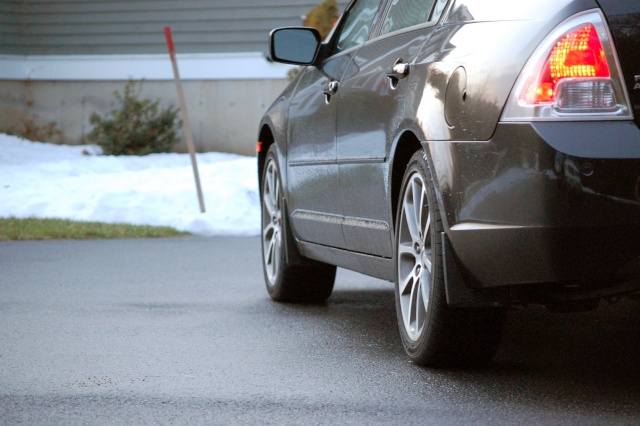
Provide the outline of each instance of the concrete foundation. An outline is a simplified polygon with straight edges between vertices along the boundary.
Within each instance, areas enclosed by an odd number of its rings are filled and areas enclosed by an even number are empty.
[[[0,82],[0,132],[10,132],[34,136],[45,141],[76,145],[88,143],[87,135],[91,130],[89,118],[93,112],[103,115],[119,107],[114,95],[115,91],[123,92],[126,81],[17,81],[5,80]],[[266,109],[288,84],[285,80],[234,80],[194,81],[183,81],[188,114],[197,152],[215,151],[254,155],[257,138],[259,120]],[[144,81],[139,97],[154,100],[159,99],[162,107],[179,105],[175,81]],[[179,152],[186,152],[183,130],[179,133],[182,141],[175,149]]]

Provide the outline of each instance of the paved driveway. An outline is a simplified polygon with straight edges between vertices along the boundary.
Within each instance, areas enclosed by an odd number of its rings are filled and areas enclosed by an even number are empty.
[[[538,308],[510,312],[507,334],[494,366],[486,371],[425,370],[412,365],[404,355],[396,330],[392,284],[340,270],[335,291],[326,306],[283,305],[270,302],[263,287],[258,238],[192,238],[162,240],[68,241],[0,243],[0,424],[483,424],[639,424],[640,414],[640,304],[626,300],[586,314],[555,315]]]

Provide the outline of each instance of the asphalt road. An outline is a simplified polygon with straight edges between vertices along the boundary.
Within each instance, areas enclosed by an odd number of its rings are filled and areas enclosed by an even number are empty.
[[[511,312],[504,342],[493,367],[480,371],[430,370],[412,365],[405,356],[396,329],[392,284],[340,269],[334,294],[325,306],[300,306],[271,303],[263,287],[258,238],[190,238],[164,240],[70,241],[0,243],[0,424],[102,424],[390,424],[451,425],[468,424],[640,424],[640,303],[629,301],[602,305],[596,312],[577,314],[551,314],[537,307]]]

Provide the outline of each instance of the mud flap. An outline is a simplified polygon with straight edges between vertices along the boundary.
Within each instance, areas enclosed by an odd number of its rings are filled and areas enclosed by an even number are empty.
[[[477,308],[484,307],[498,307],[508,305],[508,293],[500,289],[489,292],[469,288],[464,279],[454,258],[448,237],[445,232],[441,232],[442,251],[445,283],[445,287],[447,304],[452,307],[473,307]]]

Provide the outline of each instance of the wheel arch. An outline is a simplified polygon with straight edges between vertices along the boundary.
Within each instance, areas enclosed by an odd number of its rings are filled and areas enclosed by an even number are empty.
[[[409,129],[401,134],[396,143],[392,162],[390,167],[391,181],[391,201],[393,220],[393,229],[396,230],[398,205],[405,171],[410,160],[417,150],[423,149],[425,159],[432,174],[434,194],[437,201],[440,206],[441,216],[444,229],[440,237],[443,249],[444,268],[444,280],[447,304],[453,307],[460,307],[471,308],[504,306],[508,304],[504,291],[482,292],[470,288],[467,284],[454,253],[455,252],[447,235],[447,217],[437,183],[430,151],[424,148],[423,144],[417,135]]]
[[[283,226],[285,230],[283,243],[287,262],[291,265],[313,265],[314,261],[304,258],[298,250],[289,219],[289,212],[287,199],[286,180],[286,175],[283,162],[281,155],[277,152],[276,159],[280,173],[281,189],[283,191],[284,213],[284,221]],[[272,129],[268,123],[263,123],[259,133],[257,153],[257,161],[259,192],[260,199],[262,203],[262,178],[268,153],[272,145],[276,147],[276,153],[280,148],[276,142]]]
[[[256,153],[257,151],[257,164],[258,180],[260,195],[261,197],[262,191],[262,177],[267,154],[271,145],[275,144],[275,139],[272,131],[269,125],[263,124],[260,130],[258,139]]]
[[[411,131],[408,130],[401,134],[396,143],[390,168],[391,185],[390,189],[392,222],[393,229],[395,229],[398,204],[402,183],[406,167],[414,153],[422,148],[419,138]]]

